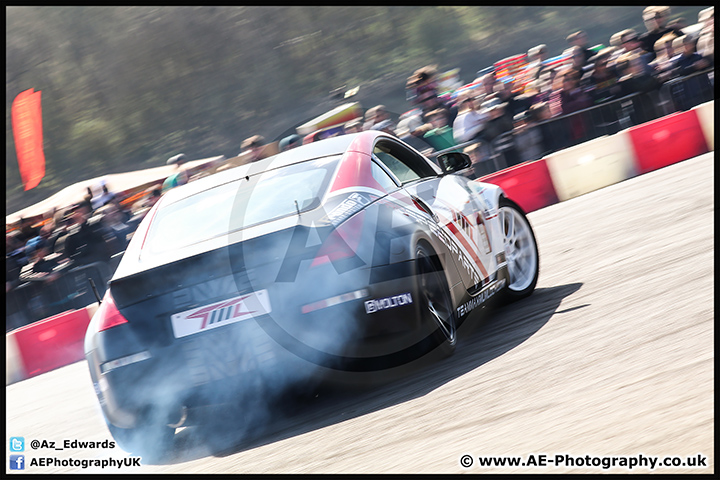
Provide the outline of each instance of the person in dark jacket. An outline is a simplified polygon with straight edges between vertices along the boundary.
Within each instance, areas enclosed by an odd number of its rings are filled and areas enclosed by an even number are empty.
[[[90,207],[87,203],[83,202],[74,207],[72,217],[74,224],[69,233],[65,241],[65,248],[64,253],[65,257],[79,264],[88,264],[94,262],[108,262],[110,259],[110,252],[104,238],[104,233],[100,222],[90,222],[90,215],[91,211]]]

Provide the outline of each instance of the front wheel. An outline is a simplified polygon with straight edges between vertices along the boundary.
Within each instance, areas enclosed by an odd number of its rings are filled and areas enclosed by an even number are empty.
[[[501,301],[508,303],[527,297],[534,291],[538,280],[539,268],[539,255],[533,230],[526,216],[520,207],[514,202],[502,196],[499,203],[499,211],[498,216],[502,231],[503,244],[509,276],[508,283],[501,296]]]
[[[420,306],[423,324],[429,325],[433,332],[431,337],[433,341],[430,345],[431,350],[437,347],[442,356],[448,356],[454,353],[457,341],[457,324],[450,294],[444,271],[435,253],[427,245],[419,244],[416,249],[418,291],[420,295]]]

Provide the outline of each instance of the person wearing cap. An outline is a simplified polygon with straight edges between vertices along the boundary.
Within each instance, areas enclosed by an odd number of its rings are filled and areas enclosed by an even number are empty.
[[[249,162],[254,162],[259,160],[263,158],[262,153],[264,146],[265,142],[265,138],[260,135],[254,135],[242,141],[241,147],[242,151],[237,156],[246,156],[249,158]]]
[[[182,166],[187,162],[186,156],[181,153],[168,159],[166,163],[169,165],[175,165],[176,171],[165,179],[162,185],[162,192],[163,194],[169,190],[180,185],[185,185],[188,181],[188,177],[187,173]]]
[[[298,134],[293,134],[288,136],[281,139],[278,145],[279,151],[282,152],[295,148],[301,145],[302,138]]]

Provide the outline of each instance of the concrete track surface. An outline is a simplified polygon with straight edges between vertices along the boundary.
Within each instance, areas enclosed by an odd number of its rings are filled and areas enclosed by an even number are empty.
[[[710,153],[529,214],[540,247],[541,269],[537,291],[524,301],[489,312],[479,312],[462,328],[456,355],[414,371],[396,382],[351,392],[330,390],[298,400],[266,421],[267,431],[252,438],[231,442],[195,426],[177,431],[173,454],[155,464],[101,470],[128,472],[241,473],[355,473],[465,473],[664,472],[714,473],[714,329],[714,153]],[[29,466],[32,458],[103,459],[128,457],[121,449],[31,450],[31,439],[55,441],[58,447],[65,440],[100,441],[111,438],[101,418],[85,361],[7,387],[7,437],[24,436],[27,472],[100,472],[100,467]],[[520,457],[527,462],[531,454],[551,459],[564,454],[586,461],[604,457],[707,457],[707,467],[633,468],[564,465],[481,467],[477,457],[502,456]],[[459,460],[465,454],[473,456],[473,465],[464,469]]]

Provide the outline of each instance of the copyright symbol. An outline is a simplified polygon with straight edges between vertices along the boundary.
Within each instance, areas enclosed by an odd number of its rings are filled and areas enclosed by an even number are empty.
[[[473,457],[470,455],[463,455],[460,460],[460,463],[463,467],[468,468],[472,466],[473,464]]]
[[[37,440],[32,440],[31,443],[31,448],[34,449],[38,449],[40,446],[40,442]]]

